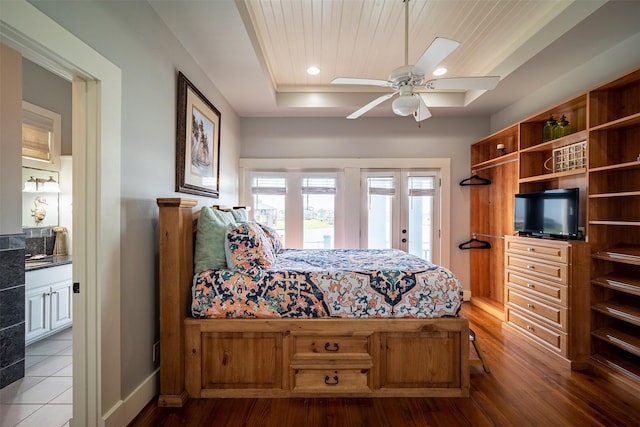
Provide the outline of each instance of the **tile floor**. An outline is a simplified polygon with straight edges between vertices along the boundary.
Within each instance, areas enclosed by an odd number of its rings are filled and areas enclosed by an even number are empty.
[[[7,386],[0,391],[0,427],[68,427],[72,412],[72,329],[69,328],[53,336],[29,345],[25,351],[25,377]]]

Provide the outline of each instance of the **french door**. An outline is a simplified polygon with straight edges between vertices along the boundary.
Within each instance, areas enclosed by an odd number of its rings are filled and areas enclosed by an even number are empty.
[[[405,251],[437,264],[440,260],[439,246],[440,230],[440,179],[438,171],[411,169],[395,169],[393,170],[364,170],[361,175],[362,204],[360,244],[364,248],[393,248]]]

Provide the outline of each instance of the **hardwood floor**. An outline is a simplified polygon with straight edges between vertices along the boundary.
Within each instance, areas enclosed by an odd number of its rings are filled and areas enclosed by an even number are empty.
[[[462,313],[468,319],[492,372],[486,375],[481,366],[471,366],[471,389],[469,398],[388,398],[366,399],[190,399],[183,408],[158,408],[154,399],[131,423],[130,427],[148,426],[159,427],[187,426],[304,427],[360,427],[487,426],[640,426],[640,398],[586,372],[570,371],[557,367],[552,356],[530,344],[518,335],[501,327],[500,321],[478,308],[465,302]]]

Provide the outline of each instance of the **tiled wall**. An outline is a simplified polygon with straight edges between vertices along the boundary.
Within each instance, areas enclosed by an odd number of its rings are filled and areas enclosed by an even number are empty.
[[[24,376],[25,342],[25,234],[14,234],[12,235],[0,235],[0,285],[0,389]]]
[[[23,228],[23,232],[25,233],[25,252],[27,257],[41,254],[52,255],[56,237],[52,227],[42,227],[38,228]]]

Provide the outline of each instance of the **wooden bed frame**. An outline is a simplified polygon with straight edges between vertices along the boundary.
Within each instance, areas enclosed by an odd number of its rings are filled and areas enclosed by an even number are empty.
[[[191,288],[193,277],[193,248],[198,212],[193,213],[198,201],[182,198],[159,198],[159,294],[160,316],[160,387],[159,406],[182,406],[189,397],[383,397],[467,397],[469,393],[469,335],[468,322],[465,318],[409,319],[198,319],[190,318]]]

